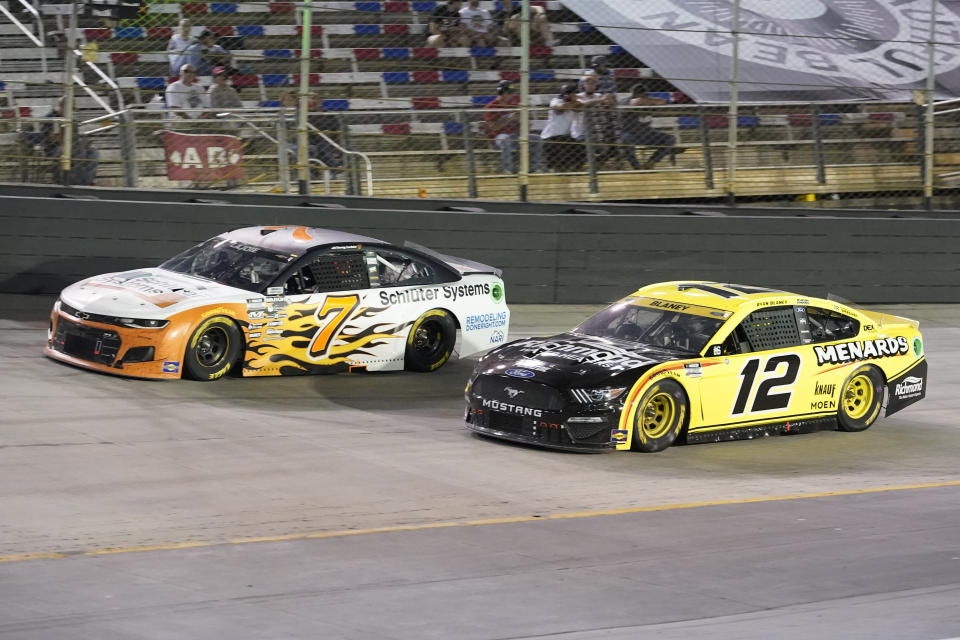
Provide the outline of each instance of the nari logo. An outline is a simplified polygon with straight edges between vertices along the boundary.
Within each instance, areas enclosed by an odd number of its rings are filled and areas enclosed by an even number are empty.
[[[898,398],[902,398],[918,394],[923,391],[923,379],[913,376],[909,376],[895,385],[895,394]]]
[[[498,344],[504,342],[504,335],[502,331],[496,330],[491,334],[490,341],[491,344]]]
[[[505,374],[511,377],[520,378],[531,378],[536,374],[532,371],[525,369],[506,369]]]

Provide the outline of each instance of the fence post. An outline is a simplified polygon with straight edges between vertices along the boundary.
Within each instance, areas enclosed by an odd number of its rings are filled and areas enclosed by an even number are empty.
[[[814,140],[814,149],[817,179],[818,184],[826,184],[824,153],[820,123],[820,109],[818,104],[811,104],[810,109],[812,118],[811,123],[811,130]]]
[[[278,170],[280,182],[284,194],[289,194],[290,187],[289,165],[286,120],[286,109],[282,105],[279,109],[276,127],[277,127],[277,140]]]
[[[299,86],[297,147],[298,151],[298,182],[300,195],[310,195],[309,141],[309,136],[307,128],[307,116],[308,104],[311,32],[311,0],[304,0],[301,39],[300,74],[300,81]]]
[[[594,150],[593,131],[592,132],[593,123],[592,112],[588,109],[584,109],[584,132],[585,138],[584,142],[586,151],[589,179],[589,190],[591,194],[597,194],[599,190],[596,167],[596,162]]]
[[[120,128],[119,135],[121,147],[124,159],[124,186],[128,188],[137,188],[139,181],[137,157],[136,137],[134,127],[134,120],[128,109],[120,114]]]
[[[69,185],[72,163],[72,151],[74,142],[73,138],[75,118],[75,103],[74,76],[76,65],[77,13],[78,5],[73,3],[69,21],[69,27],[67,37],[67,46],[64,76],[64,98],[62,110],[63,121],[61,130],[62,134],[60,165],[62,180]]]
[[[342,160],[342,169],[344,169],[345,195],[360,195],[363,193],[360,173],[362,169],[359,160],[352,154],[345,154]],[[342,142],[341,146],[346,149],[351,149],[349,131],[349,127],[346,114],[340,113],[337,117],[340,125]],[[329,171],[324,174],[329,176]]]
[[[732,52],[730,90],[730,100],[728,114],[728,156],[727,179],[727,195],[728,203],[732,206],[736,205],[735,196],[735,188],[737,157],[738,91],[739,59],[739,30],[740,0],[734,0],[733,7],[733,15],[731,31],[732,39]]]
[[[530,65],[530,0],[524,0],[521,4],[521,22],[520,43],[521,47],[520,76],[521,111],[520,118],[519,154],[519,171],[518,175],[519,191],[519,198],[521,202],[526,202],[528,198],[529,172],[529,108],[530,104],[529,95]]]
[[[465,110],[460,110],[457,117],[460,124],[467,171],[467,179],[468,197],[473,198],[478,198],[476,175],[476,162],[469,119]]]
[[[714,189],[714,182],[713,167],[709,134],[704,110],[702,106],[698,106],[697,110],[698,128],[703,149],[704,166],[705,176],[705,184],[708,189]]]
[[[935,63],[935,45],[937,0],[930,0],[930,16],[929,37],[927,45],[928,53],[928,69],[925,96],[926,94],[926,106],[924,122],[924,136],[925,140],[923,162],[923,196],[924,206],[927,210],[932,209],[933,185],[934,149],[935,140],[934,133],[934,110],[935,76],[936,72]]]

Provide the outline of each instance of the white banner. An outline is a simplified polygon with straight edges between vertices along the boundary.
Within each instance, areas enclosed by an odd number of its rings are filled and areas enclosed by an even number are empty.
[[[912,90],[925,88],[928,69],[932,0],[739,0],[739,98],[746,102],[763,102],[851,100],[911,100]],[[734,0],[562,0],[562,3],[697,102],[729,102]],[[934,59],[937,99],[960,96],[960,3],[940,0],[935,3]]]

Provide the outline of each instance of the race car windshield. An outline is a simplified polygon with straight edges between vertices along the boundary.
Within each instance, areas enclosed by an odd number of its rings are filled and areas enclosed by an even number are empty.
[[[217,238],[213,238],[190,249],[162,263],[160,268],[179,273],[209,279],[228,286],[259,292],[277,276],[295,256],[275,253],[249,244]]]
[[[573,332],[578,334],[623,340],[662,347],[693,353],[699,353],[724,322],[723,318],[692,314],[674,310],[644,306],[628,303],[619,303],[605,309],[578,326]]]

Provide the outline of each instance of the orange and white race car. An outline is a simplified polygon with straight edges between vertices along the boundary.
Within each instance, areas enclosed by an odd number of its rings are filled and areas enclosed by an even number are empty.
[[[45,354],[57,360],[104,372],[143,378],[189,378],[211,381],[237,369],[245,376],[302,374],[326,372],[396,370],[432,371],[443,365],[455,350],[458,330],[460,357],[501,344],[508,336],[509,317],[500,270],[487,265],[443,255],[409,243],[400,248],[372,238],[324,229],[293,226],[269,226],[236,229],[197,245],[156,267],[94,276],[65,288],[53,307]]]

